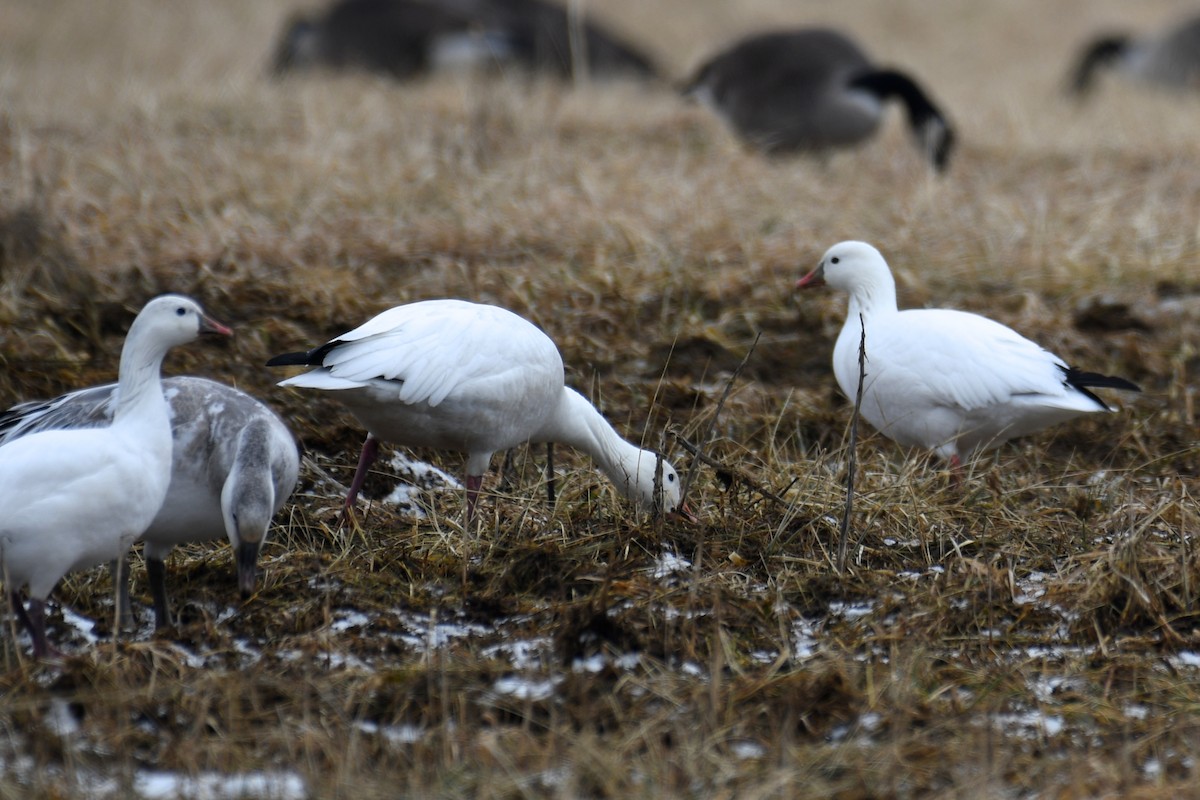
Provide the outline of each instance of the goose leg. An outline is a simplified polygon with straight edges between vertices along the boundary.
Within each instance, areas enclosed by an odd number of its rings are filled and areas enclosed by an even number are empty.
[[[146,557],[147,572],[153,598],[155,617],[155,629],[158,630],[172,625],[165,582],[165,561],[161,559]]]
[[[116,559],[109,562],[110,578],[117,590],[118,610],[121,628],[132,629],[134,625],[129,583],[130,568],[127,555],[122,557],[123,564]]]
[[[9,597],[12,609],[16,617],[22,626],[32,633],[32,624],[28,615],[26,612],[20,592],[14,590],[9,593]]]
[[[503,493],[509,493],[512,488],[512,482],[511,478],[514,467],[514,452],[515,448],[510,448],[505,451],[505,455],[501,470],[500,488]]]
[[[44,660],[50,657],[62,655],[58,651],[50,646],[47,639],[45,628],[45,601],[30,597],[28,612],[18,614],[22,619],[30,633],[33,644],[33,654],[36,660]],[[15,600],[19,604],[19,597]]]
[[[471,475],[466,475],[466,519],[468,524],[472,522],[474,517],[476,502],[482,486],[483,479],[482,475],[475,476]]]
[[[546,442],[546,481],[549,505],[554,506],[556,499],[556,490],[554,464],[554,442]]]
[[[344,525],[351,518],[356,499],[365,481],[369,468],[378,457],[378,440],[369,433],[362,448],[357,468],[347,495],[339,524]]]

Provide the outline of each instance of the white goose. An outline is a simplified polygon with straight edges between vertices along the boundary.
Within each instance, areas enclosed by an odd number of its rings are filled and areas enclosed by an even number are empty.
[[[143,536],[148,575],[154,601],[156,628],[171,624],[165,581],[165,559],[175,545],[227,537],[233,548],[240,592],[246,597],[254,591],[257,557],[266,539],[271,519],[290,495],[297,482],[299,463],[296,441],[283,421],[259,400],[235,388],[200,377],[184,376],[163,379],[163,390],[169,406],[173,443],[170,479],[165,500]],[[48,401],[32,401],[17,405],[0,415],[0,444],[43,430],[93,428],[110,424],[120,400],[116,383],[76,391]],[[129,610],[128,577],[122,584],[122,609]]]
[[[680,503],[680,482],[674,468],[656,453],[638,448],[621,438],[588,400],[564,384],[564,367],[559,351],[551,339],[530,322],[500,307],[446,299],[412,303],[387,310],[359,327],[309,351],[276,356],[267,365],[306,365],[318,368],[283,381],[278,385],[334,391],[369,432],[345,503],[349,514],[382,439],[404,446],[454,450],[466,453],[467,516],[470,520],[492,453],[527,442],[562,442],[589,454],[623,495],[648,508],[676,511]]]
[[[999,446],[1006,441],[1089,412],[1112,410],[1088,388],[1099,387],[1141,391],[1136,385],[1124,379],[1080,371],[1002,324],[972,313],[942,309],[897,310],[895,285],[889,267],[878,250],[864,242],[846,241],[833,246],[824,255],[816,269],[798,281],[797,288],[826,285],[849,293],[848,316],[833,350],[833,369],[841,390],[851,400],[856,396],[859,379],[859,346],[865,326],[866,361],[861,414],[878,431],[902,445],[930,448],[957,468],[964,457]]]
[[[914,80],[901,71],[876,67],[853,41],[835,29],[807,28],[750,35],[704,62],[682,91],[708,106],[724,118],[743,140],[768,154],[821,151],[860,144],[879,130],[888,99],[899,99],[907,110],[910,126],[920,148],[938,170],[945,169],[954,144],[954,135],[944,115]]]
[[[65,573],[123,557],[136,538],[148,527],[163,502],[169,481],[172,452],[171,430],[160,378],[161,363],[168,349],[205,333],[230,334],[230,330],[204,315],[199,305],[185,296],[165,295],[150,301],[136,317],[125,340],[119,367],[119,400],[111,426],[92,429],[42,431],[0,445],[0,507],[5,511],[0,526],[0,561],[14,611],[31,634],[35,657],[44,658],[50,651],[45,632],[44,600]],[[30,600],[28,614],[21,603],[20,590],[27,586]]]

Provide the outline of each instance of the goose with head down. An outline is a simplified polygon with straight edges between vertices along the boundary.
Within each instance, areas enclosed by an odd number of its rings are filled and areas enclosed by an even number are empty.
[[[160,378],[160,366],[168,350],[206,333],[229,335],[229,329],[206,316],[196,301],[177,295],[164,295],[149,302],[136,317],[124,342],[119,367],[119,397],[111,425],[92,429],[48,430],[23,436],[0,446],[0,507],[5,511],[0,526],[0,564],[14,611],[31,635],[35,657],[45,657],[50,651],[45,632],[44,603],[51,590],[65,573],[123,557],[136,538],[148,528],[165,499],[171,471],[172,441],[169,413]],[[21,602],[20,589],[28,587],[28,613]]]
[[[680,507],[681,485],[674,467],[658,454],[625,441],[586,398],[564,384],[564,367],[557,346],[542,330],[516,314],[496,306],[449,299],[409,303],[386,310],[361,326],[309,351],[281,355],[268,360],[268,366],[297,365],[315,367],[278,385],[331,391],[369,431],[345,504],[349,514],[382,440],[404,446],[451,450],[466,453],[466,516],[471,520],[483,477],[494,452],[528,442],[560,442],[588,453],[623,495],[645,508],[672,512]]]
[[[267,536],[271,520],[290,495],[298,479],[299,459],[295,439],[279,416],[253,396],[229,386],[198,376],[169,377],[162,382],[170,413],[173,444],[169,487],[161,508],[142,536],[157,629],[170,624],[169,603],[165,583],[166,557],[176,545],[227,538],[233,549],[240,591],[245,597],[254,591],[258,557]],[[38,431],[97,427],[110,424],[120,399],[116,383],[71,392],[48,401],[26,401],[0,414],[0,445]],[[128,576],[121,584],[123,610],[129,610]]]
[[[1097,82],[1097,77],[1104,72],[1117,73],[1144,83],[1165,88],[1196,91],[1200,89],[1200,16],[1193,16],[1177,24],[1170,26],[1154,36],[1135,37],[1125,33],[1115,33],[1095,38],[1081,52],[1070,78],[1070,92],[1078,97],[1083,98],[1091,94]]]
[[[747,37],[709,59],[684,86],[684,93],[717,111],[746,143],[768,154],[815,153],[862,144],[880,128],[887,100],[898,99],[906,108],[911,128],[919,146],[938,170],[945,169],[955,141],[948,119],[921,88],[906,72],[874,66],[858,46],[841,32],[822,27],[772,32]]]

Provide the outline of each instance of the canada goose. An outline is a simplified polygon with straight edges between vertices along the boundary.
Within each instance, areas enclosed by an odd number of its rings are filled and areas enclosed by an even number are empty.
[[[479,22],[486,29],[499,31],[511,49],[513,59],[532,71],[543,72],[565,78],[585,76],[576,74],[576,67],[584,67],[588,77],[603,78],[620,76],[647,79],[657,78],[658,71],[651,58],[603,27],[590,13],[576,19],[562,6],[547,0],[449,0],[454,7]]]
[[[1097,74],[1104,69],[1116,71],[1144,82],[1177,89],[1200,89],[1200,15],[1170,27],[1153,37],[1136,39],[1126,34],[1112,34],[1095,39],[1084,49],[1072,73],[1070,88],[1075,95],[1085,98],[1094,88]]]
[[[320,16],[297,16],[289,22],[275,53],[272,69],[277,76],[291,71],[317,68],[374,72],[400,79],[417,77],[433,69],[448,52],[463,53],[474,43],[478,50],[473,54],[474,60],[485,60],[491,55],[505,57],[503,45],[497,38],[472,34],[473,23],[470,18],[448,7],[423,0],[340,0]]]
[[[684,88],[684,93],[714,108],[747,143],[769,154],[820,151],[859,144],[875,133],[882,120],[885,100],[896,97],[904,104],[918,144],[938,170],[945,168],[954,143],[953,133],[943,114],[914,81],[902,72],[874,67],[858,46],[844,35],[832,29],[812,28],[753,35],[740,41],[703,64]]]
[[[651,78],[658,73],[650,58],[587,18],[574,19],[563,7],[542,0],[402,0],[339,0],[320,16],[295,18],[287,27],[274,57],[273,70],[277,75],[300,68],[355,69],[381,73],[400,79],[415,77],[450,63],[518,65],[533,71],[570,78],[580,66],[592,77],[628,76]]]

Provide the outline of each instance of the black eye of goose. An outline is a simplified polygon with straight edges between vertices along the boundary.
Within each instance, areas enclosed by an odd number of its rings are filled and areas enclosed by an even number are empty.
[[[840,258],[837,256],[833,256],[830,260],[832,264],[836,264],[840,263]]]
[[[177,307],[176,311],[176,315],[181,317],[186,315],[187,311],[184,307]]]

